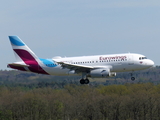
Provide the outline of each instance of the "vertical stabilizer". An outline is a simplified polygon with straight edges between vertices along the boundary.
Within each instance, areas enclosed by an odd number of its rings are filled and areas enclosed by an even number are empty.
[[[8,63],[8,67],[15,69],[21,70],[24,71],[29,71],[37,73],[48,74],[40,65],[39,62],[40,64],[40,60],[28,46],[17,36],[9,36],[10,41],[17,61],[13,63],[9,64]]]
[[[22,61],[26,63],[28,61],[35,61],[37,58],[38,60],[38,58],[28,46],[17,36],[9,36],[9,37],[13,50],[14,51],[17,62],[21,62]]]

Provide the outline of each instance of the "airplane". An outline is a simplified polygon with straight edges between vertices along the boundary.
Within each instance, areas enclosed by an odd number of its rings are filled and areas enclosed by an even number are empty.
[[[117,72],[126,72],[131,71],[131,79],[133,82],[136,78],[132,75],[134,71],[146,69],[152,67],[154,64],[154,62],[143,55],[134,53],[115,54],[103,55],[86,56],[74,57],[55,57],[51,59],[45,59],[37,57],[35,53],[17,36],[9,36],[9,39],[11,43],[16,58],[16,62],[11,63],[7,65],[7,67],[18,70],[32,72],[42,74],[53,75],[60,76],[77,75],[81,76],[80,83],[83,84],[89,84],[89,81],[90,82],[88,78],[104,78],[117,76],[116,75]]]

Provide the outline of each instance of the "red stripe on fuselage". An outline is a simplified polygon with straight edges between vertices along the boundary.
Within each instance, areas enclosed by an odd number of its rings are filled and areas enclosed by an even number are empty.
[[[30,71],[37,73],[45,74],[49,74],[43,70],[36,60],[28,51],[20,49],[14,49],[14,50],[24,62],[28,65],[30,66],[28,67]]]

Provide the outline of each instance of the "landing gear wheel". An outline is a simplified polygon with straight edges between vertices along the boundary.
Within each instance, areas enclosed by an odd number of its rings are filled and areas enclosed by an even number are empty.
[[[81,84],[85,84],[85,80],[83,79],[81,79],[80,82]]]
[[[131,77],[131,80],[134,81],[135,79],[135,77]]]
[[[87,79],[81,79],[80,82],[82,84],[89,84],[89,80]]]
[[[85,79],[85,84],[89,84],[89,80],[87,79]]]

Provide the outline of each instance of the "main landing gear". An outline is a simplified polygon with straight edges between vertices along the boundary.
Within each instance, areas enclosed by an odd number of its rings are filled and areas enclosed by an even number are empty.
[[[80,82],[82,84],[89,84],[89,79],[85,78],[87,79],[81,79]]]
[[[90,81],[89,80],[87,77],[87,73],[85,72],[83,72],[82,75],[82,79],[80,81],[81,84],[89,84]]]

